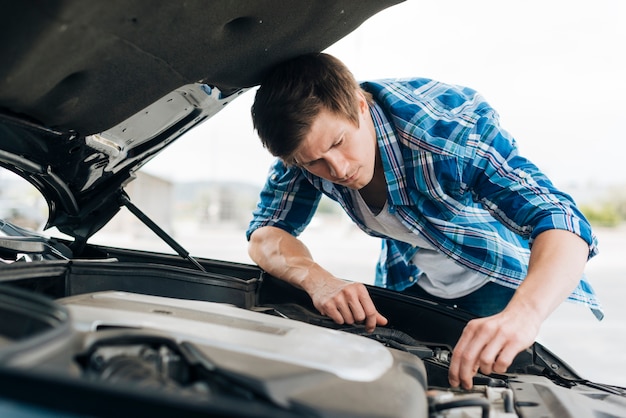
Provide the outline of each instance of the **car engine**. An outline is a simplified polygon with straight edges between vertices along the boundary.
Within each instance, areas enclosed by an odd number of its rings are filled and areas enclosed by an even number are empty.
[[[285,313],[295,317],[299,307],[290,306],[261,308],[256,312],[226,304],[175,299],[121,292],[102,292],[65,298],[57,301],[67,307],[73,320],[73,329],[82,336],[81,348],[75,358],[78,366],[76,373],[86,380],[159,391],[196,399],[236,398],[242,401],[268,403],[304,416],[407,417],[515,417],[512,390],[487,382],[469,391],[429,386],[425,363],[437,364],[444,374],[450,353],[444,348],[420,343],[397,331],[380,329],[378,333],[367,335],[356,326],[351,332],[328,329],[287,318]]]

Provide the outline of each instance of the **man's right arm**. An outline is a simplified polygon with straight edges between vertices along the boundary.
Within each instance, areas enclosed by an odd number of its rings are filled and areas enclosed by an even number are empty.
[[[339,279],[316,263],[307,247],[298,239],[282,229],[271,226],[265,226],[257,229],[251,234],[249,242],[249,254],[253,261],[271,275],[287,282],[307,292],[311,298],[315,307],[320,313],[329,317],[340,324],[364,323],[367,332],[373,331],[377,325],[387,325],[387,319],[378,313],[364,284],[355,282],[350,282]]]

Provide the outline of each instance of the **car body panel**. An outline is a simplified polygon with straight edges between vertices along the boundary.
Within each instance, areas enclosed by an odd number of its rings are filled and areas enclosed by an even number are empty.
[[[293,55],[322,50],[352,31],[373,14],[399,1],[388,0],[291,2],[287,1],[237,1],[221,0],[208,2],[199,0],[187,1],[181,4],[166,2],[147,3],[141,0],[84,2],[77,0],[3,2],[0,9],[2,15],[8,17],[0,30],[0,52],[3,57],[0,73],[0,106],[43,126],[62,131],[72,130],[83,136],[104,131],[120,123],[181,86],[200,82],[216,87],[227,95],[236,90],[258,84],[262,73],[270,66]]]

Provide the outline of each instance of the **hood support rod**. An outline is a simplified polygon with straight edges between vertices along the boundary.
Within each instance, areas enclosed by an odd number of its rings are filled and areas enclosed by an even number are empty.
[[[145,214],[131,202],[128,196],[124,192],[120,198],[122,206],[124,206],[151,230],[164,241],[182,257],[190,262],[201,271],[206,272],[205,268],[196,260],[179,244]]]

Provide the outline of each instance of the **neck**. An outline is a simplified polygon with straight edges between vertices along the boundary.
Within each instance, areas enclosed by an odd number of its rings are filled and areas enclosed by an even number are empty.
[[[375,214],[380,211],[384,205],[387,199],[387,186],[382,163],[380,156],[380,150],[376,147],[375,165],[372,180],[364,187],[359,190],[359,192],[366,203]]]

